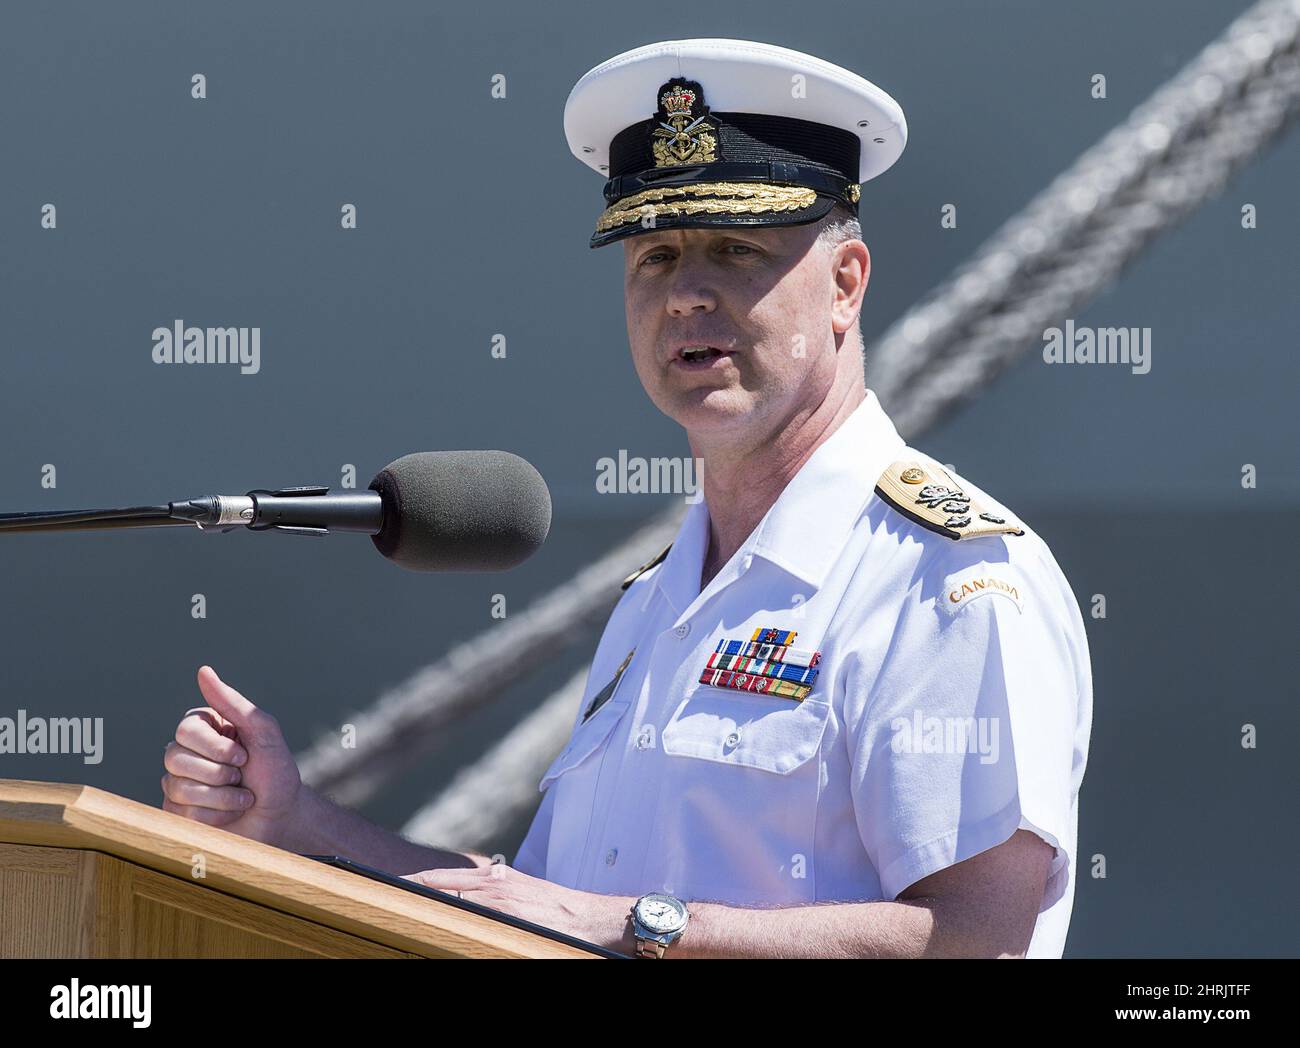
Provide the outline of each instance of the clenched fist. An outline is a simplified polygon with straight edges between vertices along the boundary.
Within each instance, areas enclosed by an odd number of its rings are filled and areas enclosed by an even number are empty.
[[[180,722],[164,756],[163,809],[268,844],[279,845],[292,821],[302,790],[299,771],[275,718],[221,680],[210,666],[202,666],[197,674],[198,685],[209,706],[190,709]]]

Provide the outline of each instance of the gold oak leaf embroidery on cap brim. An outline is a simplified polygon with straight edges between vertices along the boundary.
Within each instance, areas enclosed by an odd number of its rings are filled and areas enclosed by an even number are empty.
[[[816,203],[817,193],[807,187],[778,185],[753,185],[717,182],[692,184],[677,187],[649,189],[625,198],[602,212],[597,221],[597,230],[602,232],[622,224],[637,222],[650,212],[657,217],[702,213],[737,214],[797,211]]]

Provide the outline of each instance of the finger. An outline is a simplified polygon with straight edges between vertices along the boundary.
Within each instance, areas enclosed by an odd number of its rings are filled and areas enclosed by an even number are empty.
[[[217,732],[210,721],[196,714],[192,714],[182,719],[175,734],[175,742],[199,755],[219,763],[241,766],[247,762],[248,756],[247,751],[237,740],[229,738]]]
[[[220,679],[212,667],[204,665],[198,672],[198,683],[205,698],[214,709],[238,728],[242,739],[250,746],[279,744],[282,740],[278,723],[273,716],[256,706],[238,691]]]
[[[161,782],[164,794],[170,800],[183,805],[233,812],[247,811],[254,803],[253,793],[243,787],[227,786],[212,786],[170,774],[163,776]]]
[[[186,778],[210,785],[238,785],[243,777],[237,767],[211,760],[173,741],[166,747],[164,757],[164,766],[167,771],[181,778]]]
[[[212,667],[205,665],[198,670],[197,679],[200,690],[206,700],[217,712],[237,726],[243,727],[251,716],[257,711],[257,707],[239,692],[221,680]]]
[[[188,709],[185,716],[198,715],[210,722],[219,733],[228,737],[237,737],[237,729],[235,725],[219,714],[215,709],[205,706]]]
[[[241,817],[240,813],[218,811],[211,809],[178,804],[165,798],[162,806],[163,810],[208,825],[220,827],[228,825],[236,821]]]
[[[484,886],[484,877],[472,870],[437,869],[414,873],[404,878],[431,888],[444,891],[461,891],[482,890]]]

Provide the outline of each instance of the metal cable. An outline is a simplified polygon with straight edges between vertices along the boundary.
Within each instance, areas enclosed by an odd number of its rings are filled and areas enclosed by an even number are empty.
[[[1050,327],[1063,321],[1112,282],[1145,245],[1220,190],[1231,176],[1283,131],[1300,110],[1300,0],[1264,0],[1248,10],[1186,67],[1091,149],[985,243],[975,257],[894,324],[868,352],[867,380],[906,437],[922,431],[981,390]]]
[[[570,736],[589,670],[584,666],[476,761],[462,769],[438,796],[411,816],[400,832],[417,843],[482,851],[499,841],[517,819],[530,815],[538,800],[538,785],[540,777]]]
[[[628,539],[536,602],[475,637],[460,644],[403,683],[381,695],[374,705],[345,719],[355,726],[355,748],[344,748],[339,732],[327,732],[297,758],[304,781],[345,804],[360,805],[421,758],[437,741],[443,725],[488,702],[544,660],[556,657],[582,625],[605,620],[621,594],[620,583],[632,568],[650,558],[674,538],[683,510],[680,506],[652,520]]]

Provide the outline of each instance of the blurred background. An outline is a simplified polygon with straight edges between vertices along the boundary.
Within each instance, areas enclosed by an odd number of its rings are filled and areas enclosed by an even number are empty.
[[[622,297],[622,249],[588,250],[603,183],[568,153],[560,118],[569,89],[585,71],[614,54],[657,39],[732,35],[804,50],[863,74],[898,98],[911,138],[899,164],[864,188],[861,214],[874,268],[861,323],[869,347],[1054,179],[1212,42],[1249,5],[1225,0],[1051,2],[769,3],[664,0],[651,9],[591,4],[257,3],[4,4],[0,23],[0,512],[126,505],[293,484],[337,484],[350,464],[362,489],[386,462],[413,450],[499,448],[525,455],[550,483],[555,513],[549,541],[529,562],[503,575],[412,575],[381,559],[364,537],[296,538],[171,530],[0,537],[0,716],[104,717],[104,759],[0,754],[0,777],[89,783],[157,806],[163,749],[183,711],[201,702],[194,675],[203,662],[276,716],[300,752],[463,643],[506,625],[490,613],[499,593],[510,617],[593,562],[681,498],[596,492],[597,459],[689,455],[682,431],[645,398],[629,360]],[[1049,543],[1085,611],[1096,685],[1092,748],[1080,800],[1079,873],[1067,956],[1287,955],[1300,939],[1296,911],[1270,890],[1300,856],[1290,819],[1300,782],[1287,740],[1298,737],[1295,514],[1300,505],[1296,412],[1300,133],[1282,134],[1070,316],[1080,325],[1151,328],[1152,368],[1045,366],[1037,336],[997,379],[911,438],[1022,515]],[[369,791],[361,810],[397,829],[589,662],[603,619],[573,629],[555,657],[442,731],[414,765]],[[185,324],[261,327],[261,368],[155,366],[151,331]],[[499,820],[484,848],[513,857],[532,810]],[[357,206],[357,229],[340,229],[340,207]],[[1094,593],[1106,596],[1106,619],[1088,616]],[[957,228],[940,226],[943,205],[957,205]],[[191,98],[192,75],[206,76],[207,98]],[[45,204],[57,206],[57,229],[40,226]],[[1258,748],[1242,748],[1245,724],[1257,728]],[[1257,468],[1257,487],[1242,488],[1243,465]],[[1257,228],[1242,229],[1244,205],[1256,207]],[[46,464],[57,467],[57,488],[41,486]],[[206,618],[191,616],[193,595],[206,597]]]

